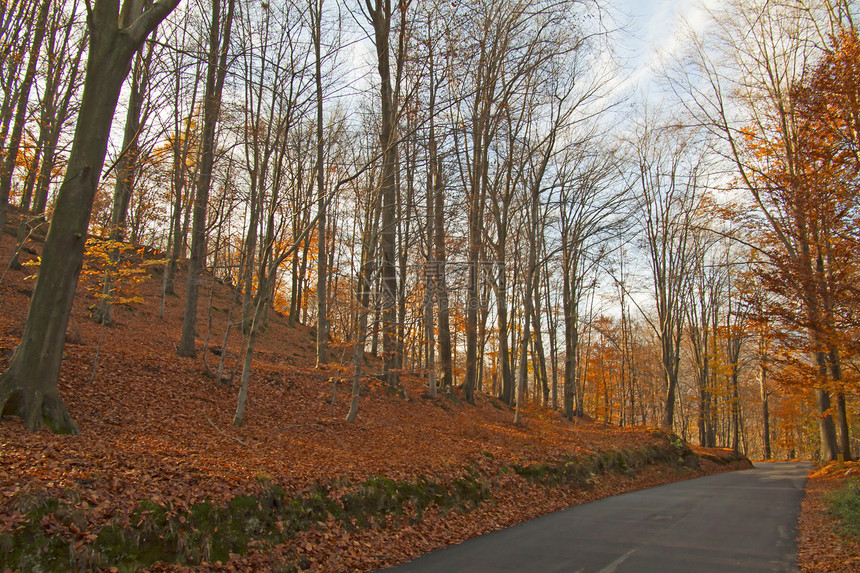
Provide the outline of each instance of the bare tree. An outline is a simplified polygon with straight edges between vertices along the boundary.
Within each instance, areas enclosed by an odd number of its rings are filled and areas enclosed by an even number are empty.
[[[58,162],[63,132],[69,127],[69,120],[77,103],[73,98],[79,94],[80,80],[80,65],[87,46],[86,36],[75,22],[77,15],[77,0],[70,4],[65,3],[51,14],[49,25],[50,29],[45,40],[45,56],[42,60],[45,86],[39,105],[41,110],[38,118],[39,136],[23,189],[19,207],[20,217],[15,255],[8,266],[16,268],[20,266],[17,256],[30,234],[38,227],[44,225],[44,216],[49,190]]]
[[[186,287],[185,309],[180,340],[177,349],[177,355],[191,357],[196,356],[195,343],[199,287],[206,257],[206,221],[208,201],[215,155],[216,131],[221,109],[221,100],[224,83],[227,73],[230,41],[236,0],[226,0],[226,14],[222,17],[222,0],[212,0],[212,6],[207,57],[206,85],[203,104],[203,125],[199,159],[200,165],[198,174],[193,206],[192,240]]]
[[[714,260],[714,252],[719,244],[719,237],[705,228],[693,228],[690,242],[690,279],[688,285],[688,300],[685,306],[686,316],[686,329],[688,336],[691,359],[695,374],[698,397],[697,426],[699,444],[708,447],[716,447],[716,410],[714,386],[717,338],[719,333],[714,331],[714,325],[718,324],[723,300],[726,294],[726,267]]]
[[[322,33],[322,24],[324,0],[310,0],[311,33],[314,49],[314,73],[316,93],[316,174],[318,205],[318,214],[317,304],[316,359],[318,365],[325,363],[327,359],[328,320],[327,313],[327,282],[328,278],[327,257],[327,219],[325,191],[324,116]]]
[[[42,0],[32,24],[34,30],[32,40],[28,48],[28,63],[20,86],[17,92],[17,100],[15,104],[15,116],[11,134],[2,155],[2,165],[0,165],[0,242],[3,235],[6,224],[8,203],[11,190],[11,186],[28,112],[28,105],[31,89],[36,77],[37,65],[48,26],[49,8],[52,4],[51,0]]]
[[[584,412],[582,400],[576,400],[576,390],[580,385],[581,368],[579,362],[581,351],[582,308],[592,287],[591,280],[606,254],[605,242],[623,229],[622,218],[625,211],[625,185],[618,185],[619,161],[609,142],[602,141],[587,129],[575,145],[570,146],[559,159],[560,164],[554,183],[553,200],[558,216],[560,263],[564,342],[564,377],[562,397],[562,414],[570,420],[574,415],[582,416]]]
[[[187,229],[183,222],[183,212],[188,213],[186,206],[188,189],[197,177],[188,171],[198,169],[199,134],[197,130],[196,111],[199,101],[199,86],[203,73],[203,61],[199,59],[189,65],[186,60],[189,49],[185,49],[189,33],[186,26],[174,26],[170,38],[174,45],[182,46],[183,49],[169,51],[167,55],[170,62],[169,69],[164,70],[171,75],[171,112],[168,117],[169,125],[162,129],[167,133],[170,153],[170,185],[171,201],[169,205],[167,252],[167,261],[165,265],[160,315],[163,316],[166,295],[175,293],[175,279],[178,262],[185,251]],[[194,71],[187,81],[183,81],[186,67],[191,67]],[[190,94],[185,91],[185,84],[190,84]]]
[[[62,359],[66,328],[81,267],[92,205],[105,157],[110,128],[122,85],[129,71],[132,58],[149,34],[178,4],[179,0],[159,0],[141,12],[134,11],[139,5],[133,0],[120,4],[118,0],[95,0],[89,13],[90,43],[84,88],[75,136],[64,181],[58,193],[51,225],[42,254],[42,260],[21,343],[17,347],[7,370],[0,377],[0,412],[20,416],[29,430],[38,430],[43,423],[58,433],[78,433],[78,427],[71,418],[57,391],[57,383]]]
[[[141,120],[145,99],[149,90],[150,70],[155,44],[151,42],[144,51],[138,52],[133,61],[130,90],[121,150],[115,166],[116,175],[109,233],[109,239],[114,242],[122,242],[126,240],[126,226],[130,202],[135,185],[135,178],[139,170],[140,138],[143,127]],[[119,260],[120,253],[119,248],[113,248],[109,256],[112,269],[105,273],[102,290],[102,295],[93,318],[104,324],[111,324],[114,293],[112,278]]]
[[[397,276],[395,259],[396,253],[396,220],[398,192],[396,174],[398,163],[398,141],[397,128],[400,105],[400,90],[406,56],[408,0],[397,0],[396,5],[390,0],[364,0],[362,7],[367,20],[372,26],[380,84],[380,146],[383,151],[381,188],[382,204],[382,218],[379,238],[382,258],[381,280],[383,321],[383,365],[388,385],[394,386],[398,384],[401,343],[397,338]],[[393,55],[391,45],[391,30],[396,17],[399,24],[396,47]],[[392,55],[395,69],[392,75]]]
[[[692,225],[703,190],[703,156],[675,129],[644,125],[637,147],[637,210],[641,213],[643,238],[651,273],[654,301],[656,308],[656,322],[651,325],[660,342],[662,371],[665,393],[661,425],[669,429],[673,428],[681,348],[681,339],[684,329],[686,297],[690,275],[692,240]]]

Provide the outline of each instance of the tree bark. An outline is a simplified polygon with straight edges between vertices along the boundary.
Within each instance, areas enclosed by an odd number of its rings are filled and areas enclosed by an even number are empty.
[[[396,250],[396,223],[397,191],[396,178],[397,152],[396,133],[397,111],[390,64],[390,37],[392,9],[390,0],[364,0],[367,13],[373,27],[377,56],[377,67],[380,79],[381,120],[380,141],[382,152],[382,178],[381,185],[382,207],[382,226],[380,232],[380,248],[382,256],[381,282],[382,292],[383,352],[383,365],[387,384],[392,387],[399,383],[398,369],[400,346],[397,336],[397,276],[395,264]],[[398,54],[398,72],[400,68],[400,58],[403,54]]]
[[[208,61],[204,102],[204,116],[203,133],[199,161],[200,165],[193,207],[192,241],[186,286],[186,297],[181,336],[177,349],[177,355],[187,357],[196,357],[195,346],[198,296],[200,284],[205,263],[207,245],[206,234],[206,220],[209,194],[214,163],[216,129],[220,113],[222,92],[227,70],[227,60],[234,12],[235,0],[227,0],[227,11],[222,24],[221,15],[221,0],[212,0],[213,13],[210,28]]]
[[[771,460],[772,454],[770,435],[769,391],[767,385],[767,367],[763,362],[760,366],[760,379],[761,401],[761,407],[763,423],[762,427],[763,437],[764,460]]]
[[[437,156],[434,166],[434,206],[433,210],[434,222],[434,269],[437,286],[439,356],[441,379],[439,386],[443,391],[450,391],[453,385],[453,369],[449,303],[447,283],[447,250],[445,228],[445,188],[442,167]]]
[[[837,403],[836,408],[839,433],[840,452],[845,462],[852,460],[850,444],[850,428],[848,422],[845,394],[841,391],[836,392]],[[828,361],[830,368],[830,374],[835,386],[840,387],[843,383],[842,379],[841,358],[838,348],[832,347],[828,354]]]
[[[45,242],[39,273],[32,297],[21,343],[17,347],[6,372],[0,375],[0,413],[18,415],[30,430],[38,430],[43,423],[57,433],[77,433],[79,429],[69,414],[58,393],[57,384],[62,360],[66,329],[81,268],[93,201],[104,162],[111,124],[122,85],[129,71],[132,57],[149,33],[180,1],[164,0],[155,3],[133,22],[119,18],[119,3],[115,0],[95,0],[90,18],[90,48],[82,97],[74,141],[69,158],[66,175],[58,193],[52,223]],[[125,5],[121,15],[126,16],[129,6]]]
[[[139,52],[136,57],[131,86],[121,154],[116,163],[116,177],[109,235],[111,241],[123,243],[126,239],[126,227],[129,206],[134,187],[139,151],[139,138],[141,127],[141,114],[148,87],[149,65],[152,55],[152,45],[145,56]],[[116,247],[111,250],[108,270],[105,275],[101,298],[94,319],[104,324],[112,324],[112,314],[115,289],[112,280],[119,262],[120,251]]]
[[[30,91],[35,79],[37,63],[46,31],[46,26],[51,0],[43,0],[34,24],[35,30],[32,43],[29,50],[29,59],[16,104],[16,113],[11,135],[3,157],[3,162],[0,168],[0,242],[2,242],[7,219],[7,213],[12,181],[25,125]]]
[[[818,388],[815,391],[816,402],[819,410],[818,420],[821,449],[821,457],[822,461],[836,461],[838,450],[835,426],[831,415],[828,413],[831,407],[831,397],[829,391]]]
[[[327,299],[327,264],[326,218],[327,214],[326,199],[324,189],[324,127],[323,122],[324,116],[322,74],[322,62],[321,45],[323,0],[314,0],[312,4],[313,30],[312,34],[315,54],[316,112],[316,174],[319,217],[318,226],[317,313],[316,346],[316,356],[317,366],[327,362],[327,340],[328,336]]]

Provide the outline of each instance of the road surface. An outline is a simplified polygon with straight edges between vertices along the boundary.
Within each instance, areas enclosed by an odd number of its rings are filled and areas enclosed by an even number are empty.
[[[666,485],[621,495],[559,511],[431,553],[413,561],[384,571],[388,573],[546,572],[643,573],[706,573],[796,571],[796,526],[807,475],[812,466],[807,463],[761,464],[754,469],[715,475]]]

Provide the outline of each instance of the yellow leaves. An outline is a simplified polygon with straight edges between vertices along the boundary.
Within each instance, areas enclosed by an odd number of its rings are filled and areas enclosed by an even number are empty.
[[[145,249],[115,240],[91,237],[86,242],[84,265],[80,274],[97,277],[94,283],[88,287],[98,299],[107,300],[114,304],[142,303],[143,299],[138,292],[138,287],[147,277],[147,267],[164,263],[164,260],[148,260],[144,258]],[[109,280],[111,287],[110,292],[104,292],[104,283]]]
[[[41,256],[37,256],[36,258],[24,261],[22,265],[26,267],[34,267],[35,269],[33,274],[27,276],[25,280],[33,280],[37,277],[38,271],[39,266],[40,268],[41,262]]]

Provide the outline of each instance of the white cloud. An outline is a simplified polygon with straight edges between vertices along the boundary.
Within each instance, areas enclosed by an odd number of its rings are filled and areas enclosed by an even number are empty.
[[[683,30],[688,27],[695,31],[700,31],[706,27],[710,18],[708,11],[720,4],[722,0],[704,0],[700,2],[691,2],[687,0],[624,0],[618,8],[629,14],[633,20],[629,41],[631,46],[628,51],[630,75],[625,82],[627,88],[647,90],[647,85],[654,80],[656,74],[662,69],[664,62],[680,54],[687,47]]]

